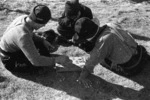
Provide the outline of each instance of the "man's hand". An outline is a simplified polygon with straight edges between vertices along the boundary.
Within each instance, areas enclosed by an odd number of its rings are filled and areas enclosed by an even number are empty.
[[[47,50],[51,52],[56,51],[57,48],[50,43],[46,40],[43,41],[45,48],[46,46]]]
[[[60,64],[64,66],[69,66],[66,64],[72,64],[72,60],[70,60],[68,56],[62,55],[60,57],[59,55],[56,59],[55,57],[55,63]]]
[[[88,88],[92,87],[92,84],[90,80],[85,78],[78,78],[77,81],[79,84],[83,84],[86,88]]]
[[[78,77],[77,81],[79,84],[83,84],[86,88],[88,88],[92,87],[92,84],[90,80],[88,79],[87,78],[88,74],[89,76],[89,72],[85,69],[83,69],[81,73],[79,79]]]

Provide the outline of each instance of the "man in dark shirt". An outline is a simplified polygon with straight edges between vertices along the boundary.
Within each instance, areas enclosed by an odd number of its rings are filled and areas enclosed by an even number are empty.
[[[72,1],[67,1],[65,4],[65,9],[62,15],[59,19],[58,21],[59,25],[57,28],[57,30],[59,33],[60,34],[67,40],[73,39],[72,38],[74,35],[75,34],[74,29],[74,25],[77,19],[81,18],[82,17],[86,17],[90,19],[93,19],[93,15],[91,9],[88,7],[79,3],[79,0],[70,0]]]

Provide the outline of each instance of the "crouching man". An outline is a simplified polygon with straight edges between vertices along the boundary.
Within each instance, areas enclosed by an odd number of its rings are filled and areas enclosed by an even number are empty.
[[[65,4],[65,8],[63,13],[61,17],[59,18],[58,23],[59,24],[57,28],[57,30],[61,36],[62,35],[66,40],[71,40],[73,37],[75,33],[74,30],[74,25],[77,19],[81,18],[82,17],[86,17],[90,19],[93,19],[93,14],[90,8],[80,3],[79,0],[69,0],[71,1],[67,1]]]
[[[94,66],[98,64],[99,63],[104,67],[118,74],[125,76],[131,76],[135,75],[141,71],[144,67],[146,57],[148,56],[146,50],[141,46],[137,44],[130,34],[126,31],[122,29],[120,25],[111,23],[103,26],[101,27],[97,26],[94,22],[87,18],[83,17],[78,20],[77,21],[75,24],[75,30],[77,34],[77,36],[75,39],[75,40],[78,44],[82,45],[86,44],[84,47],[84,48],[88,47],[89,48],[87,43],[85,42],[89,43],[91,47],[90,48],[90,53],[89,51],[90,57],[87,61],[77,81],[87,86],[88,88],[89,82],[88,84],[89,80],[87,78],[88,75],[93,72]]]
[[[2,37],[0,43],[0,53],[1,59],[6,68],[11,71],[25,71],[24,68],[28,70],[29,71],[31,70],[36,71],[33,69],[39,69],[49,67],[53,68],[57,62],[58,63],[61,64],[67,61],[68,62],[70,61],[68,57],[66,56],[50,57],[49,54],[49,50],[51,46],[49,42],[35,34],[34,33],[35,30],[37,30],[45,25],[51,18],[51,14],[50,10],[47,6],[43,5],[38,5],[34,7],[29,15],[23,15],[17,18],[10,24],[5,32]]]

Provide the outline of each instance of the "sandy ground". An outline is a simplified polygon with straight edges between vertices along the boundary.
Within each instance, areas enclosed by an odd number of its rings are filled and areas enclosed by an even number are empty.
[[[71,72],[57,73],[53,71],[48,70],[48,73],[39,74],[19,73],[13,73],[6,70],[2,64],[0,68],[0,100],[150,100],[150,63],[149,63],[142,66],[146,68],[138,75],[130,78],[126,78],[118,75],[104,68],[98,64],[95,68],[94,74],[90,75],[89,78],[93,84],[91,88],[85,88],[84,86],[77,83],[76,80],[79,76],[79,72]],[[134,34],[137,42],[142,45],[146,48],[149,53],[150,51],[150,7],[150,3],[146,0],[81,0],[81,3],[86,5],[92,9],[93,14],[100,19],[100,27],[106,23],[111,22],[118,22],[127,30],[128,30]],[[2,35],[4,31],[8,25],[15,17],[23,14],[31,9],[35,4],[40,3],[47,4],[52,11],[52,17],[59,17],[63,10],[64,6],[65,0],[0,0],[0,30]],[[67,55],[72,57],[73,61],[80,65],[84,64],[85,58],[89,55],[79,49],[75,47],[60,47],[56,53],[63,54]],[[52,29],[56,30],[57,22],[50,21],[45,27],[40,30]]]

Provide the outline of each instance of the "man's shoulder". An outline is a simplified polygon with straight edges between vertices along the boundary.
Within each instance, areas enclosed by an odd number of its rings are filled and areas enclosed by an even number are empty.
[[[18,37],[23,37],[27,35],[29,35],[30,32],[29,31],[27,27],[25,27],[27,26],[22,24],[20,25],[19,25],[14,28],[11,28],[13,29],[11,30],[16,32],[16,35],[20,36]]]
[[[23,19],[29,15],[22,15],[17,17],[16,18],[14,21],[18,21],[22,19]]]
[[[72,6],[73,5],[70,1],[66,1],[65,6]]]
[[[99,38],[99,40],[104,41],[108,40],[112,40],[115,36],[115,35],[111,33],[111,30],[109,30],[109,26],[101,35]]]
[[[88,6],[81,4],[80,5],[80,9],[87,10],[91,10]]]
[[[29,30],[28,29],[25,22],[25,17],[26,19],[27,15],[21,15],[23,16],[19,16],[16,21],[16,28],[20,30],[25,31],[25,32]]]
[[[70,1],[66,1],[65,5],[66,4],[71,4],[71,2]]]
[[[84,5],[80,4],[80,10],[82,14],[85,14],[83,15],[91,19],[93,18],[92,10],[88,7]]]

